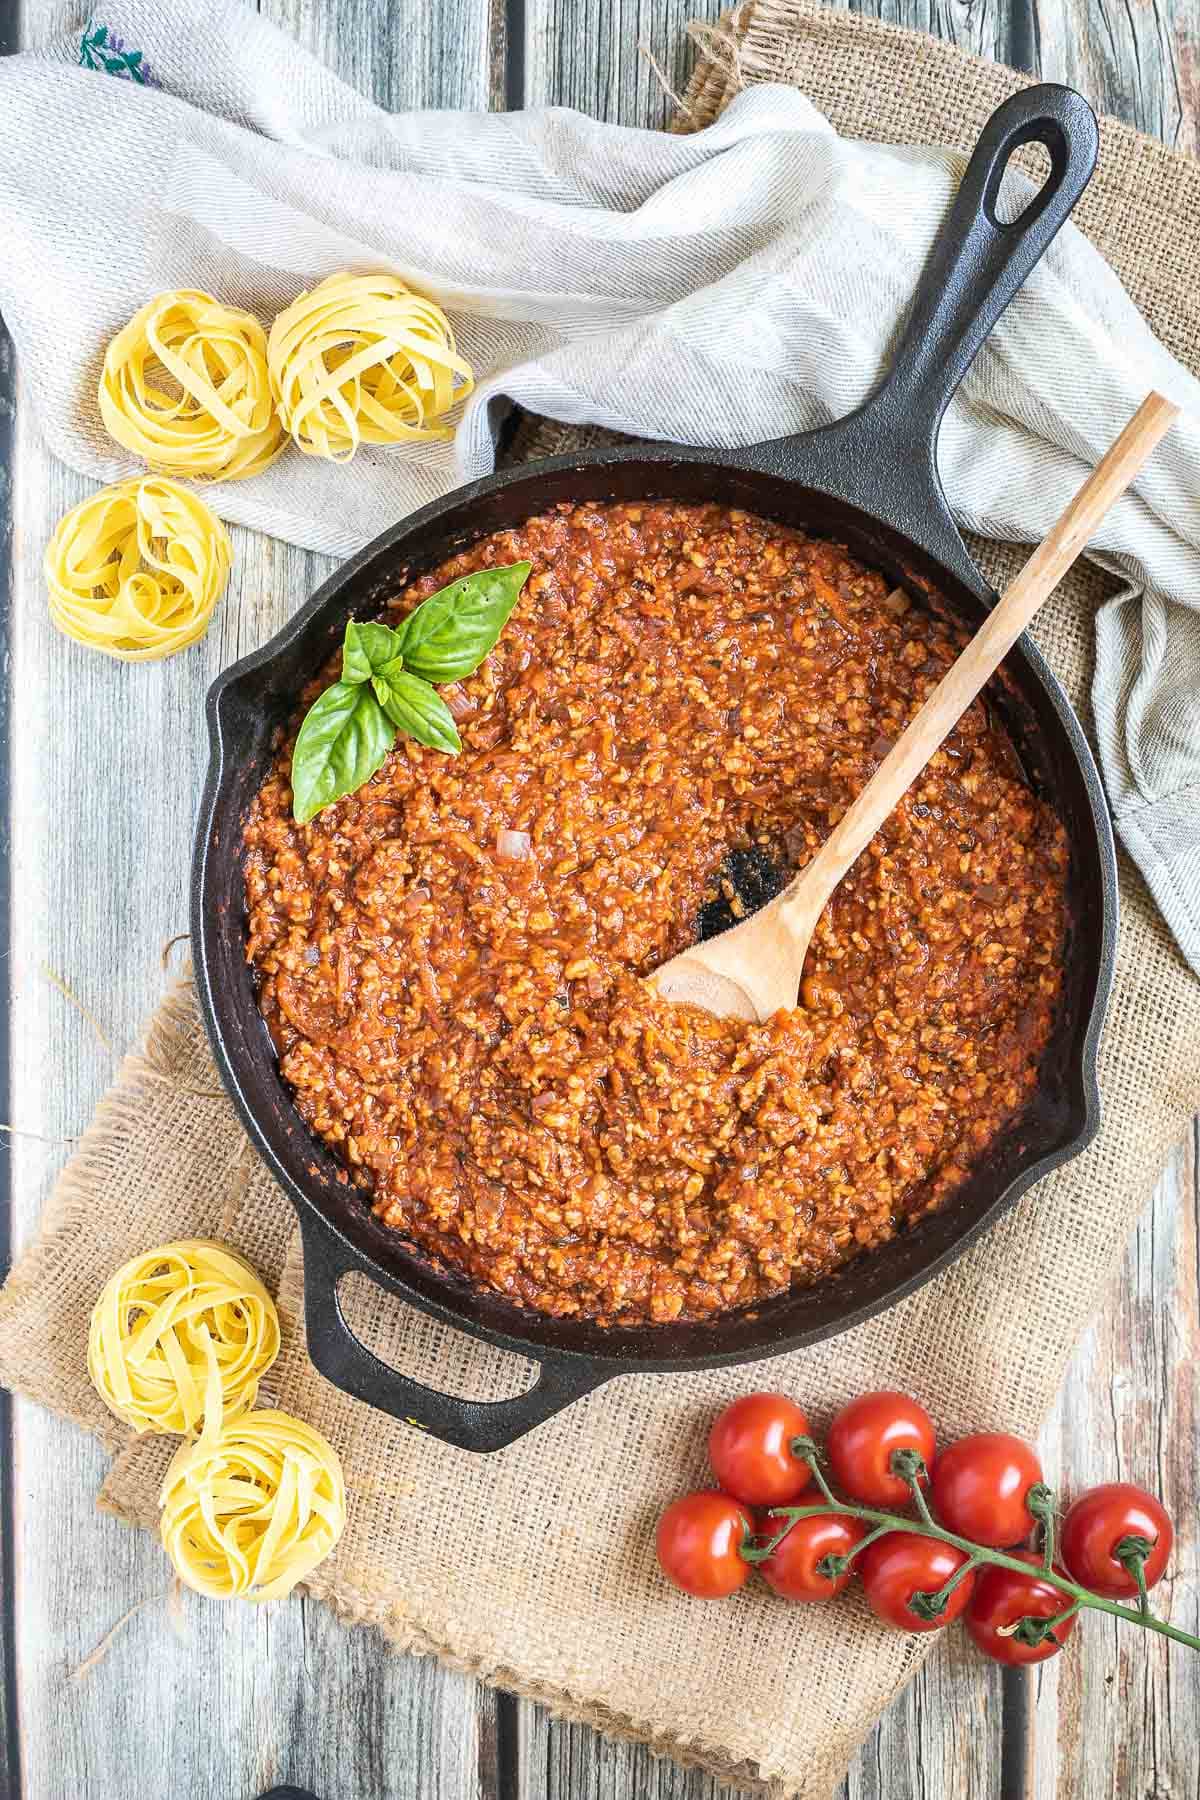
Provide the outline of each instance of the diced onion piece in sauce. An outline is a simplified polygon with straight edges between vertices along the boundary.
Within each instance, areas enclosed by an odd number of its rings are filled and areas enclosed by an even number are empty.
[[[498,857],[509,860],[521,860],[529,858],[531,854],[531,835],[525,831],[502,828],[497,833],[495,849]]]
[[[454,719],[458,722],[475,710],[474,702],[457,682],[443,686],[440,690],[441,696]]]

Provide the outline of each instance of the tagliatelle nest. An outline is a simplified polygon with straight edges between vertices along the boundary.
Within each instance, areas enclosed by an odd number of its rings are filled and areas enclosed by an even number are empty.
[[[115,440],[165,475],[239,481],[263,471],[283,449],[287,439],[276,413],[268,375],[266,332],[252,314],[225,306],[201,290],[163,292],[142,307],[110,343],[104,361],[98,396],[103,423]]]
[[[231,569],[232,547],[225,526],[198,496],[164,476],[143,476],[105,488],[76,506],[59,522],[47,546],[44,561],[51,621],[60,631],[80,643],[125,661],[159,660],[192,644],[204,636]]]
[[[337,273],[302,295],[273,322],[268,341],[268,368],[283,425],[303,452],[336,461],[350,461],[361,442],[390,446],[411,439],[445,439],[452,436],[451,427],[436,422],[474,389],[473,370],[458,354],[451,324],[440,306],[412,291],[395,275]]]
[[[338,1455],[321,1433],[282,1411],[267,1410],[250,1413],[179,1449],[166,1473],[160,1499],[162,1544],[183,1581],[202,1595],[219,1599],[242,1597],[261,1602],[283,1597],[330,1553],[343,1531],[346,1514],[344,1478]]]
[[[192,1434],[203,1426],[214,1431],[255,1404],[260,1378],[276,1359],[280,1345],[279,1319],[273,1300],[249,1264],[237,1254],[209,1240],[185,1240],[161,1246],[129,1261],[107,1283],[93,1311],[88,1346],[88,1373],[106,1405],[137,1432]]]

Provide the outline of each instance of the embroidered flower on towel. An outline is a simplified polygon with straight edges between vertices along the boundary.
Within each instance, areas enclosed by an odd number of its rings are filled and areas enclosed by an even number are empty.
[[[127,49],[122,38],[103,24],[97,25],[90,19],[80,38],[79,66],[108,73],[120,79],[143,85],[156,87],[160,85],[140,49]]]

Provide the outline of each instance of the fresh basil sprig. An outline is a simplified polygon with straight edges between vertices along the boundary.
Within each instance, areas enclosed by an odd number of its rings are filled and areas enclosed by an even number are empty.
[[[461,680],[474,673],[495,644],[530,573],[531,564],[522,562],[465,576],[425,599],[396,629],[377,622],[348,622],[345,634],[341,678],[321,694],[303,719],[292,758],[293,813],[298,823],[308,823],[323,807],[363,786],[382,765],[400,730],[428,747],[456,755],[462,747],[452,715],[431,684]]]
[[[427,598],[407,617],[397,631],[398,649],[407,670],[428,682],[446,683],[463,679],[472,674],[495,643],[530,572],[530,563],[520,563],[506,567],[486,570],[462,578]]]

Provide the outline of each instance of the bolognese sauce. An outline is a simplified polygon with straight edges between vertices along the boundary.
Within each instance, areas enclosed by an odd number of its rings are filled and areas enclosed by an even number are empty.
[[[713,1316],[821,1278],[951,1197],[995,1137],[1028,1104],[1056,1016],[1066,921],[1067,840],[1060,820],[1027,783],[1002,724],[977,700],[843,881],[817,925],[797,1005],[757,1026],[666,1003],[642,979],[692,940],[731,851],[761,851],[786,872],[808,861],[962,645],[963,629],[910,600],[838,546],[727,507],[664,501],[561,506],[480,542],[397,594],[386,616],[394,623],[429,593],[469,571],[528,559],[533,571],[497,646],[472,678],[445,690],[464,748],[455,758],[402,737],[370,782],[301,826],[292,819],[289,768],[298,714],[246,823],[248,952],[283,1075],[309,1128],[333,1150],[378,1216],[440,1262],[532,1309],[620,1324]],[[338,670],[331,664],[301,697],[306,706]]]

